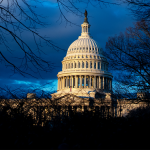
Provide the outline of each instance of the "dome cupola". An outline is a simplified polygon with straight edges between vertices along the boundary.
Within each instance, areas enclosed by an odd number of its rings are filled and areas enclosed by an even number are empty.
[[[86,9],[84,14],[85,16],[83,24],[81,24],[82,30],[81,36],[79,36],[79,38],[83,38],[90,37],[90,26],[87,19],[87,12]]]

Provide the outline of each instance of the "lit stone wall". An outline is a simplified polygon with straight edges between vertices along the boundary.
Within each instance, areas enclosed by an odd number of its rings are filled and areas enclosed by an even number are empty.
[[[148,103],[144,102],[145,101],[141,102],[143,101],[135,103],[134,101],[132,102],[128,100],[117,100],[117,116],[123,117],[121,116],[125,117],[131,110],[136,109],[141,107],[142,108],[148,106]],[[120,111],[121,108],[121,113]]]

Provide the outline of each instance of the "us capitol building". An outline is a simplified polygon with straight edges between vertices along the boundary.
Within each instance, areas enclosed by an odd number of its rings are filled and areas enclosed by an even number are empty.
[[[84,14],[85,16],[84,21],[81,25],[82,33],[81,31],[81,36],[79,36],[77,40],[76,40],[69,46],[66,57],[65,56],[62,62],[62,71],[61,71],[57,74],[58,80],[58,88],[57,93],[55,93],[51,94],[52,98],[56,97],[60,97],[66,94],[72,94],[81,97],[89,97],[96,98],[100,97],[111,98],[112,88],[112,78],[113,78],[112,74],[108,72],[108,63],[106,58],[103,53],[103,50],[99,45],[90,35],[90,25],[87,18],[87,12],[86,10]]]

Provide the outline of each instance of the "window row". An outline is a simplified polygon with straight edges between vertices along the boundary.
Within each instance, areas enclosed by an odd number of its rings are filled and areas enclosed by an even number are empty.
[[[63,59],[65,60],[69,59],[82,58],[88,58],[99,59],[103,57],[92,55],[76,55],[74,56],[68,56]]]
[[[67,51],[81,50],[86,50],[99,52],[102,51],[102,47],[100,50],[100,48],[96,48],[92,47],[94,48],[90,47],[79,47],[81,48],[77,47],[78,48],[72,48]]]
[[[63,69],[67,69],[82,68],[89,68],[93,69],[91,68],[95,69],[108,70],[108,64],[99,62],[95,62],[89,61],[91,62],[78,62],[77,64],[77,62],[65,64],[63,64]]]

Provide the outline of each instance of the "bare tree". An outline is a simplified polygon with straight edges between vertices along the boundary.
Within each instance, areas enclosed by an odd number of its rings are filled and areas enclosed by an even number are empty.
[[[122,0],[122,2],[127,4],[129,9],[129,11],[130,9],[132,13],[136,19],[141,20],[141,19],[148,20],[150,21],[149,18],[150,20],[150,4],[149,0]]]
[[[127,85],[130,87],[134,87],[135,89],[135,86],[140,87],[143,89],[146,88],[150,88],[150,60],[150,29],[150,25],[148,21],[147,21],[141,20],[143,21],[136,22],[134,26],[135,27],[131,27],[127,28],[125,33],[120,33],[120,35],[113,37],[109,37],[108,41],[106,44],[106,48],[108,53],[106,54],[108,58],[110,61],[111,67],[115,70],[122,71],[121,75],[123,78],[117,79],[117,80],[125,85]]]
[[[29,70],[32,72],[41,74],[40,73],[40,71],[43,71],[48,72],[52,70],[54,66],[52,65],[55,65],[51,62],[46,61],[42,59],[41,54],[45,52],[41,49],[42,45],[42,42],[45,42],[47,45],[56,50],[61,50],[61,49],[45,36],[40,35],[37,29],[41,26],[42,27],[44,27],[48,24],[40,20],[44,17],[40,15],[35,11],[36,6],[34,5],[37,4],[41,4],[43,3],[39,0],[31,0],[36,4],[32,5],[29,1],[23,0],[1,0],[0,3],[0,43],[1,47],[3,45],[8,52],[13,53],[12,49],[9,45],[8,35],[10,36],[19,47],[21,51],[22,51],[24,55],[22,58],[17,57],[15,58],[20,60],[20,66],[15,64],[4,55],[2,48],[0,51],[0,59],[1,63],[4,62],[6,67],[10,67],[14,69],[14,73],[18,73],[22,75],[23,76],[29,75],[34,77],[36,77],[31,74],[33,73],[28,73],[27,70]],[[28,32],[32,34],[33,36],[34,42],[37,52],[33,50],[25,40],[24,40],[22,35],[24,32]],[[36,54],[38,51],[39,55]]]

